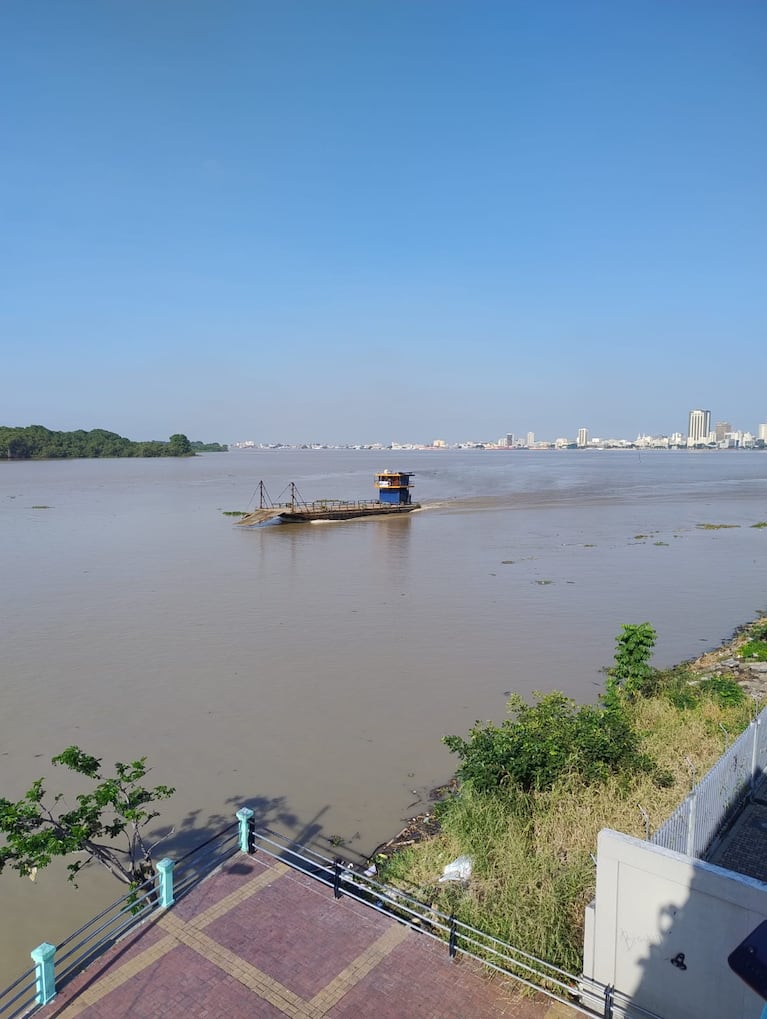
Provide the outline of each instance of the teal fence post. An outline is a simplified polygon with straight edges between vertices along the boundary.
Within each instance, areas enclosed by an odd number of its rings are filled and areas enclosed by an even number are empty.
[[[254,834],[252,820],[254,816],[254,811],[246,807],[242,807],[235,813],[239,821],[239,843],[241,852],[247,853],[255,851],[254,842]]]
[[[159,879],[159,903],[162,908],[167,908],[174,904],[173,874],[174,862],[171,858],[165,858],[157,863],[157,868]]]
[[[31,957],[36,967],[36,1004],[45,1005],[53,999],[56,993],[54,967],[54,956],[57,946],[44,942],[31,952]]]

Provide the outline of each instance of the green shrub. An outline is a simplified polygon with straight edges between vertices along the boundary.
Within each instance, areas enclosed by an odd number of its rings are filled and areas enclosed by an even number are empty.
[[[741,686],[729,676],[713,676],[700,680],[696,678],[688,665],[681,665],[665,670],[655,671],[656,690],[654,695],[663,696],[679,711],[689,711],[698,708],[705,699],[711,700],[723,708],[735,707],[744,703],[746,696]]]
[[[619,703],[602,706],[578,705],[562,693],[555,692],[545,695],[538,693],[534,704],[528,705],[517,693],[509,699],[508,710],[514,717],[497,726],[492,723],[476,723],[466,740],[456,735],[445,736],[442,741],[462,760],[457,772],[460,779],[481,793],[512,786],[524,791],[549,789],[565,772],[577,772],[588,783],[602,781],[610,774],[625,768],[652,769],[652,763],[639,752],[639,740]]]
[[[616,650],[613,667],[609,670],[604,700],[607,705],[615,704],[619,687],[630,700],[640,696],[650,696],[654,691],[654,669],[649,665],[656,639],[656,631],[649,622],[640,624],[625,624],[616,640]]]
[[[740,650],[740,654],[743,658],[761,661],[767,661],[767,641],[759,639],[751,640],[742,646]]]
[[[445,742],[460,758],[461,786],[434,808],[442,831],[382,862],[383,876],[422,900],[528,952],[576,972],[582,961],[584,909],[595,893],[594,854],[598,832],[607,827],[644,839],[646,808],[654,828],[670,815],[689,786],[689,763],[702,775],[721,755],[722,736],[741,732],[753,715],[750,700],[728,676],[702,679],[689,664],[662,671],[649,668],[651,626],[641,623],[644,635],[635,658],[626,633],[634,635],[636,628],[626,626],[618,639],[620,680],[611,672],[601,706],[578,707],[562,693],[537,696],[531,706],[515,695],[509,702],[512,717],[500,725],[477,723],[466,738],[446,737]],[[465,853],[473,859],[472,877],[465,886],[438,883],[445,864]],[[767,618],[748,637],[767,641]],[[622,682],[640,677],[635,688],[623,689]]]
[[[715,676],[701,681],[699,687],[702,692],[709,695],[720,705],[724,707],[740,705],[745,701],[746,695],[743,689],[734,679],[724,676]]]
[[[699,699],[694,686],[679,686],[670,687],[665,693],[665,695],[674,708],[680,711],[693,710],[699,703]]]
[[[679,711],[693,710],[700,702],[701,697],[699,687],[688,665],[684,664],[664,670],[656,670],[653,675],[653,689],[650,696],[663,697]]]

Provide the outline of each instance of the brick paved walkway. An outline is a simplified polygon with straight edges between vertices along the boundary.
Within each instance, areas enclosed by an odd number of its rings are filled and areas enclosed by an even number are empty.
[[[111,949],[59,993],[52,1003],[38,1014],[46,1019],[96,1019],[182,1017],[186,1019],[238,1019],[242,1017],[312,1019],[512,1019],[567,1019],[577,1013],[543,998],[521,998],[512,981],[488,973],[468,959],[450,960],[446,947],[349,898],[334,899],[332,890],[262,854],[238,857],[169,910],[160,913]]]

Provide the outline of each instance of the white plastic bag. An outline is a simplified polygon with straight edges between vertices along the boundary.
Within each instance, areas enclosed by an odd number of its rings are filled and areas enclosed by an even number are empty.
[[[470,857],[463,855],[457,858],[443,868],[443,874],[439,879],[439,883],[451,881],[464,881],[468,880],[472,872],[472,862]]]

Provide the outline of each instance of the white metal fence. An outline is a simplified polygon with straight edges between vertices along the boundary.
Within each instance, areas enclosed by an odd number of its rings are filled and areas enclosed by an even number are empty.
[[[668,819],[650,838],[651,843],[697,858],[703,857],[739,808],[753,791],[760,778],[767,770],[767,709],[766,707],[729,748]]]

